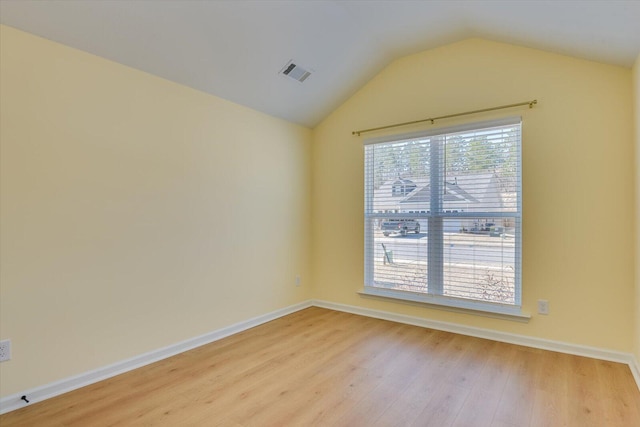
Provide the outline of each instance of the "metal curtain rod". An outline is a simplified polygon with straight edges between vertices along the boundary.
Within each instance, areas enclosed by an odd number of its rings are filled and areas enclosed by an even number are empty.
[[[436,117],[413,121],[389,125],[361,130],[353,131],[352,135],[360,136],[363,133],[392,128],[410,125],[430,121],[432,125],[437,120],[462,116],[497,110],[511,108],[519,106],[528,105],[531,109],[537,102],[537,100],[530,101],[512,104],[489,108],[453,114]]]

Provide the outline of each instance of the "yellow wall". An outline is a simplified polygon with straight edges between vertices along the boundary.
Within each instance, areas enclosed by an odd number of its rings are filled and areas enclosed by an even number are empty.
[[[596,63],[506,44],[472,39],[400,59],[392,63],[314,130],[313,158],[313,227],[312,231],[314,296],[323,300],[536,337],[627,352],[633,351],[634,305],[634,149],[632,117],[631,74],[630,69]],[[534,316],[527,324],[444,311],[361,297],[356,292],[363,288],[363,138],[350,135],[354,130],[535,99],[540,102],[533,110],[519,109],[467,117],[463,121],[477,121],[512,115],[523,116],[523,308]],[[535,315],[536,299],[549,299],[551,313],[547,316]],[[433,127],[424,125],[392,130],[385,133],[400,133]],[[448,126],[462,121],[441,121],[435,126]]]
[[[633,73],[634,115],[635,132],[636,166],[635,172],[636,174],[636,206],[635,211],[636,241],[635,264],[636,269],[635,284],[635,334],[634,338],[635,344],[635,353],[636,361],[640,367],[640,53],[636,60],[632,71]]]
[[[12,339],[12,360],[0,364],[1,396],[39,386],[185,340],[310,298],[310,130],[126,67],[4,26],[0,30],[1,242],[0,339]],[[294,287],[295,274],[302,276],[302,287]]]

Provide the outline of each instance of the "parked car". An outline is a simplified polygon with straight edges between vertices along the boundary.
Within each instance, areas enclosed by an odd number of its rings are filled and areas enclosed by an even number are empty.
[[[411,230],[417,234],[420,233],[420,223],[415,219],[387,219],[382,222],[380,227],[384,235],[384,236],[388,236],[392,233],[398,233],[405,237]]]
[[[464,233],[479,234],[490,234],[492,230],[492,229],[496,228],[495,223],[491,222],[483,223],[478,223],[476,222],[473,227],[466,229],[468,228],[462,228],[460,231]]]

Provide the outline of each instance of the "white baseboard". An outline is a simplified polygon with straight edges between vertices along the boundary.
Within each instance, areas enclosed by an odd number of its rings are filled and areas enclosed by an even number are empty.
[[[503,332],[487,329],[466,326],[453,323],[432,320],[389,312],[335,303],[319,300],[313,300],[311,305],[319,307],[386,320],[465,335],[546,350],[627,364],[630,368],[639,389],[640,389],[640,366],[633,354],[586,346]]]
[[[630,363],[629,361],[629,366],[639,389],[640,389],[640,362],[637,358],[632,356]]]
[[[150,352],[101,368],[38,387],[0,399],[0,415],[29,405],[103,380],[138,368],[229,336],[306,308],[313,306],[433,329],[541,349],[627,364],[630,369],[640,390],[640,363],[633,355],[609,350],[514,334],[409,316],[400,314],[319,300],[309,300],[260,316],[160,349]],[[29,404],[21,400],[22,395],[29,397]]]
[[[287,315],[311,306],[311,301],[306,301],[219,329],[201,336],[197,337],[134,357],[114,364],[41,386],[12,395],[0,399],[0,414],[12,411],[106,379],[141,367],[215,341]],[[27,396],[29,403],[24,402],[20,397]]]

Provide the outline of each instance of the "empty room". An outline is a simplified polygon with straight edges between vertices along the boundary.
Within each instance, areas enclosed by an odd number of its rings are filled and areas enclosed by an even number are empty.
[[[0,0],[0,426],[640,426],[640,7],[640,0],[588,1],[435,1]]]

